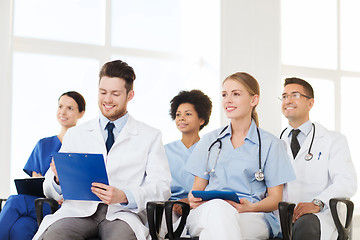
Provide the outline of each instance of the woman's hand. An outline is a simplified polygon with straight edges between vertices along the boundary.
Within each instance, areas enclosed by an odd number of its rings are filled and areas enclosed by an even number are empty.
[[[204,191],[209,182],[208,180],[201,178],[197,176],[195,176],[193,187],[191,191],[189,192],[188,197],[188,198],[190,205],[191,208],[195,208],[199,206],[203,203],[205,202],[200,198],[195,198],[192,193],[193,190],[197,190]]]
[[[192,193],[191,191],[188,196],[188,198],[190,205],[191,209],[192,209],[196,208],[205,202],[200,198],[195,198]]]
[[[112,186],[107,185],[102,183],[98,183],[94,182],[95,183],[92,183],[91,191],[97,196],[105,203],[108,204],[123,203],[127,204],[128,202],[127,198],[124,192],[123,191]]]
[[[182,214],[182,209],[180,205],[176,204],[174,204],[173,207],[173,211],[179,216],[183,215]],[[185,198],[177,200],[181,202],[182,202],[190,204],[189,203],[189,202],[188,198]]]
[[[248,212],[254,212],[254,204],[252,203],[248,200],[244,198],[242,198],[241,200],[240,198],[240,203],[237,203],[233,201],[227,200],[226,201],[236,209],[239,213]]]
[[[38,173],[34,171],[32,173],[32,177],[42,177],[42,174],[40,173]]]
[[[283,193],[283,185],[280,185],[276,186],[267,188],[267,196],[263,199],[261,201],[254,203],[249,203],[251,206],[252,212],[269,212],[277,210],[279,202],[281,202]],[[247,205],[246,201],[244,205]],[[244,200],[243,198],[239,201]]]

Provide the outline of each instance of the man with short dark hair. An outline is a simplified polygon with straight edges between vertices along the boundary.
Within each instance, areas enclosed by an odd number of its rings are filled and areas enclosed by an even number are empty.
[[[355,194],[357,187],[356,173],[352,162],[348,145],[346,138],[338,132],[330,131],[318,123],[312,123],[309,118],[309,113],[314,104],[314,91],[310,84],[304,80],[299,78],[286,78],[283,91],[281,98],[282,102],[282,113],[288,119],[289,125],[282,133],[280,137],[286,142],[288,154],[292,162],[296,176],[296,180],[288,183],[284,191],[284,200],[296,203],[293,218],[293,240],[329,240],[336,239],[338,235],[329,208],[329,199],[338,197],[349,198]]]
[[[132,68],[124,62],[117,60],[105,64],[100,71],[98,102],[101,113],[99,117],[66,132],[60,152],[101,153],[104,157],[110,185],[99,183],[92,183],[91,191],[103,201],[89,201],[65,200],[61,208],[54,214],[45,217],[34,239],[85,239],[95,237],[103,239],[121,239],[125,240],[138,239],[146,240],[149,230],[145,227],[146,221],[145,207],[148,201],[160,201],[167,200],[170,195],[170,184],[171,178],[168,164],[161,139],[160,131],[132,118],[127,111],[127,104],[134,97],[133,82],[135,78],[135,74]],[[46,196],[60,200],[62,196],[54,163],[51,163],[51,169],[45,174],[44,190]]]

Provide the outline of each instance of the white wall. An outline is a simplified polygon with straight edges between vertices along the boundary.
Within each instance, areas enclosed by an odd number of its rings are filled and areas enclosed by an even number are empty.
[[[260,103],[257,110],[259,115],[260,123],[260,127],[276,135],[277,136],[281,130],[281,116],[280,103],[277,98],[280,94],[281,86],[281,75],[280,71],[281,67],[280,34],[280,0],[222,0],[221,21],[221,78],[223,79],[234,72],[243,71],[247,72],[254,76],[259,82],[261,90]],[[223,124],[228,121],[223,116]]]
[[[0,0],[0,31],[1,35],[0,40],[0,107],[1,111],[0,124],[0,165],[1,163],[0,172],[0,198],[9,196],[10,171],[11,132],[11,71],[10,73],[11,65],[11,32],[10,34],[11,18],[10,11],[12,4],[12,0]]]

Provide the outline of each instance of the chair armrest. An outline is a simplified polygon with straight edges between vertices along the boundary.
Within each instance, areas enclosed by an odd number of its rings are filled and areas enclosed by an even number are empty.
[[[295,206],[295,204],[294,203],[284,202],[280,202],[278,206],[279,206],[280,223],[283,236],[283,240],[291,240],[292,238],[292,225],[293,227],[292,220],[293,214]]]
[[[8,199],[0,199],[0,212],[1,212],[3,204],[3,202],[4,202]]]
[[[190,209],[190,205],[186,203],[179,201],[168,201],[166,202],[165,203],[165,215],[168,232],[167,237],[171,240],[178,238],[180,238],[181,234],[182,233],[186,223],[187,216],[189,215]],[[182,210],[182,214],[179,226],[177,228],[174,232],[173,227],[173,207],[175,204],[180,205],[180,206]]]
[[[333,198],[329,200],[330,206],[330,208],[333,219],[338,232],[338,240],[347,240],[350,236],[350,227],[353,215],[354,205],[352,201],[348,199],[344,198]],[[346,213],[346,217],[345,226],[341,224],[338,213],[337,205],[340,201],[341,202],[345,204],[347,209]]]
[[[59,206],[58,202],[56,200],[49,198],[39,198],[35,200],[35,207],[37,222],[39,226],[44,217],[43,214],[43,207],[44,203],[50,204],[49,205],[51,209],[51,214],[55,213],[58,210]]]
[[[159,238],[159,234],[161,226],[162,218],[164,207],[164,202],[158,202],[152,201],[154,202],[148,202],[146,207],[147,211],[147,216],[149,228],[149,232],[152,240],[158,240]]]

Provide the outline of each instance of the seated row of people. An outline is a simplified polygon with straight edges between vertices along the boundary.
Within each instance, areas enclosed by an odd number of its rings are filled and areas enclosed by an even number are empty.
[[[329,211],[329,199],[333,197],[350,197],[356,193],[356,174],[345,137],[338,133],[327,130],[318,123],[311,123],[309,113],[314,103],[314,94],[311,85],[299,78],[286,78],[281,98],[283,114],[290,122],[279,138],[260,128],[256,110],[260,97],[260,87],[256,79],[246,72],[233,73],[222,82],[222,106],[229,121],[228,125],[206,134],[200,139],[199,133],[209,122],[212,106],[211,99],[199,90],[182,91],[171,100],[170,115],[182,135],[182,139],[163,146],[160,131],[134,119],[127,111],[127,104],[134,96],[133,84],[135,77],[134,69],[121,60],[105,63],[100,72],[98,105],[101,113],[99,117],[68,130],[62,141],[54,151],[103,153],[109,178],[109,185],[93,183],[92,191],[102,202],[89,201],[65,200],[59,210],[54,214],[46,216],[33,239],[85,239],[93,237],[104,239],[148,239],[145,208],[148,201],[178,200],[189,203],[192,209],[187,222],[187,232],[202,239],[264,239],[281,236],[279,222],[273,213],[282,199],[297,203],[294,213],[294,239],[336,239],[337,233]],[[46,196],[62,202],[62,194],[55,166],[48,154],[45,170],[51,166],[45,175],[44,189]],[[236,192],[240,203],[217,199],[206,201],[193,197],[192,190],[231,190]],[[74,113],[63,114],[59,121],[73,118],[72,127],[82,116],[86,107],[81,108],[79,102],[72,97]],[[8,232],[5,239],[12,239]],[[180,217],[182,211],[175,209]],[[28,169],[39,174],[39,170]]]

